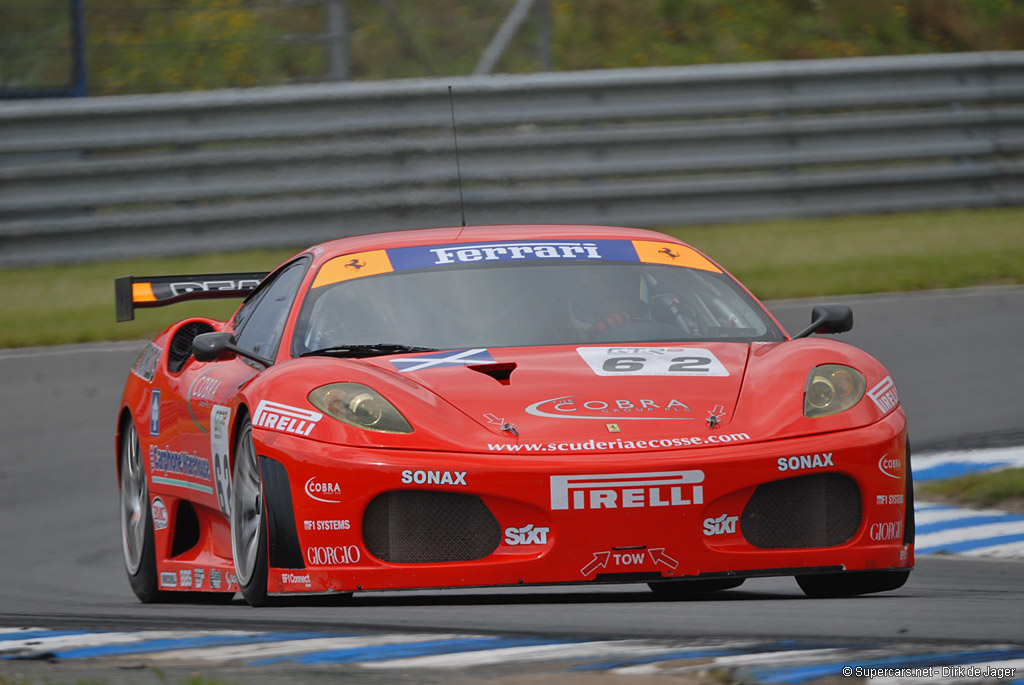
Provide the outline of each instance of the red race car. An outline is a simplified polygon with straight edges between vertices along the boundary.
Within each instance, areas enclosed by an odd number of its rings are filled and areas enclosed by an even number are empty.
[[[650,231],[595,226],[496,226],[402,231],[341,239],[311,247],[270,273],[117,278],[118,319],[131,319],[136,308],[207,297],[246,297],[230,321],[186,318],[155,337],[130,371],[121,406],[116,439],[123,555],[131,586],[142,602],[240,591],[253,606],[286,596],[394,589],[646,581],[655,592],[669,597],[736,587],[749,577],[792,575],[811,596],[844,596],[902,587],[913,565],[913,505],[905,419],[892,378],[878,361],[857,348],[810,334],[849,331],[853,315],[844,305],[815,306],[809,328],[791,338],[753,296],[713,260],[671,237]]]

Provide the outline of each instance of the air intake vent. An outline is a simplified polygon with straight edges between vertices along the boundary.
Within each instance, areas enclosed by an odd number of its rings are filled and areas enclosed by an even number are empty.
[[[478,560],[491,554],[501,542],[501,530],[497,520],[479,497],[465,494],[433,491],[402,490],[384,493],[375,498],[368,506],[363,519],[363,537],[366,548],[374,556],[384,561],[394,563],[428,563]]]
[[[743,510],[740,521],[741,531],[746,540],[755,547],[771,549],[829,547],[843,544],[852,538],[860,526],[862,512],[860,490],[851,478],[841,474],[830,473],[804,476],[776,481],[759,486]]]
[[[214,327],[203,322],[190,322],[180,327],[175,333],[168,348],[168,368],[171,373],[179,373],[192,354],[192,341],[199,334],[213,331]]]

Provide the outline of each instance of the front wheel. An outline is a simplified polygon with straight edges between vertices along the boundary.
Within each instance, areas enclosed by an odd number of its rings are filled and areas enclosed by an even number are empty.
[[[167,593],[159,591],[155,557],[155,545],[147,482],[140,447],[139,438],[132,419],[128,417],[122,429],[119,450],[119,495],[120,525],[123,559],[132,590],[143,603],[160,602]]]
[[[898,589],[904,585],[910,574],[910,569],[891,571],[860,571],[837,573],[796,576],[796,581],[803,592],[808,596],[814,598],[840,598]]]
[[[265,606],[268,602],[268,554],[267,531],[262,482],[258,460],[252,438],[252,425],[249,417],[245,415],[239,428],[235,446],[235,459],[232,482],[232,502],[230,515],[232,550],[238,584],[245,599],[251,606]]]

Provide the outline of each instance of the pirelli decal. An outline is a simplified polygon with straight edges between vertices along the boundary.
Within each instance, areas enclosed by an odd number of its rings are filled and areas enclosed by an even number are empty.
[[[618,261],[666,264],[719,273],[721,269],[692,248],[675,243],[656,241],[558,239],[548,240],[497,241],[492,242],[413,246],[348,254],[329,261],[320,270],[313,284],[315,288],[361,277],[397,271],[473,264],[483,262],[540,261],[560,260],[585,261]]]

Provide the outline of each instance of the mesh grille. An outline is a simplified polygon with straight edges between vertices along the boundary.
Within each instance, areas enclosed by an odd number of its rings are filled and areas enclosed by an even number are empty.
[[[171,373],[179,373],[192,353],[192,344],[195,337],[200,334],[213,331],[213,327],[203,322],[191,322],[180,327],[175,333],[168,347],[168,368]]]
[[[759,486],[745,507],[740,520],[741,531],[746,540],[755,547],[771,549],[825,547],[840,545],[851,539],[861,525],[861,499],[859,489],[852,479],[842,474],[831,473],[810,475],[776,481]]]
[[[476,560],[491,554],[501,542],[501,531],[497,520],[479,497],[467,494],[431,491],[404,490],[384,493],[375,498],[368,506],[363,521],[363,536],[366,547],[371,554],[384,561],[394,563],[427,563]]]

